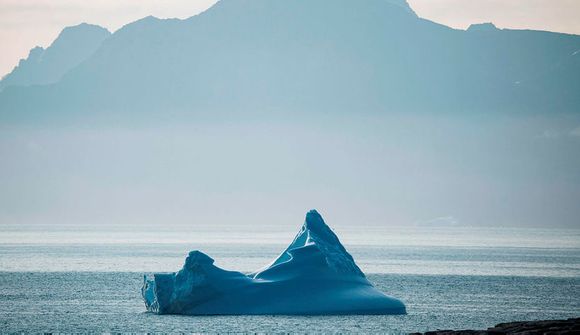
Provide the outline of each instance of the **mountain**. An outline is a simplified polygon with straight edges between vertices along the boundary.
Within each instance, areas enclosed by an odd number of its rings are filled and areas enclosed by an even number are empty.
[[[101,43],[111,35],[109,31],[102,27],[83,23],[79,25],[65,28],[59,35],[55,41],[46,49],[39,47],[33,48],[26,59],[22,59],[18,65],[12,72],[4,77],[0,83],[0,91],[8,86],[23,86],[52,84],[58,82],[65,73],[77,66],[91,55],[100,47]]]
[[[222,0],[205,12],[185,20],[162,20],[149,17],[127,25],[106,39],[88,59],[66,73],[56,84],[32,87],[11,87],[0,94],[0,119],[36,121],[43,119],[107,118],[131,120],[153,118],[195,119],[219,115],[245,117],[276,114],[349,113],[429,112],[538,113],[553,112],[552,102],[557,102],[558,112],[575,113],[579,110],[577,95],[568,93],[580,90],[580,76],[559,76],[575,69],[580,48],[580,36],[535,31],[501,30],[485,25],[464,31],[452,29],[417,17],[405,1],[385,0],[356,1],[352,0]]]
[[[6,87],[0,94],[0,157],[6,157],[0,166],[0,222],[78,223],[93,224],[160,222],[220,224],[246,216],[248,224],[269,224],[273,220],[292,223],[291,213],[313,204],[335,214],[337,224],[406,224],[449,216],[464,226],[577,227],[580,210],[576,200],[580,198],[580,36],[537,31],[500,29],[490,24],[476,25],[467,30],[457,30],[417,17],[403,0],[222,0],[205,12],[185,20],[147,18],[128,24],[102,41],[97,49],[53,84]]]
[[[327,225],[317,211],[313,210],[307,213],[305,223],[289,247],[273,262],[265,268],[253,274],[245,275],[239,272],[224,270],[214,265],[214,260],[200,251],[190,252],[182,269],[178,273],[162,274],[154,274],[154,280],[149,280],[145,276],[142,294],[148,311],[160,314],[217,315],[340,315],[406,314],[405,305],[397,299],[387,296],[378,290],[370,283],[341,243],[338,238]]]

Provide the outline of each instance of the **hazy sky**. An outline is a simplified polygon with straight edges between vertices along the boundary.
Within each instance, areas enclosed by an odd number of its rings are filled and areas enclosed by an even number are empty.
[[[217,0],[98,0],[94,1],[74,0],[0,0],[0,76],[10,72],[20,59],[27,56],[29,50],[36,45],[47,47],[64,27],[84,22],[98,24],[114,31],[125,24],[149,15],[160,17],[174,17],[185,18],[193,15],[211,6]],[[580,34],[580,1],[576,0],[408,0],[412,7],[422,17],[457,28],[465,28],[471,23],[493,21],[499,27],[539,29]]]

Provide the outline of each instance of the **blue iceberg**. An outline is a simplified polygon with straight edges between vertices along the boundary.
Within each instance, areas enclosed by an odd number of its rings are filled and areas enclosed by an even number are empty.
[[[313,210],[307,213],[305,223],[291,244],[269,265],[253,273],[247,274],[225,270],[215,266],[212,258],[199,251],[190,252],[182,269],[178,273],[154,274],[152,279],[144,278],[142,293],[147,310],[159,314],[214,315],[261,315],[265,314],[302,315],[379,314],[406,314],[405,306],[400,300],[387,296],[378,290],[371,284],[318,212]]]

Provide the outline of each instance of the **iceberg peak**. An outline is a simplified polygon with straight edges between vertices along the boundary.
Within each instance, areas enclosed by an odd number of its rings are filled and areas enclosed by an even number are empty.
[[[324,221],[322,217],[316,209],[311,209],[306,215],[305,222],[304,224],[309,228],[314,229],[318,229],[315,227],[319,226],[322,226],[328,229],[330,229],[329,228]]]
[[[316,244],[318,248],[324,256],[328,267],[338,273],[349,274],[365,277],[364,273],[360,269],[355,263],[353,258],[344,247],[337,236],[332,230],[324,221],[321,215],[316,210],[312,210],[307,213],[303,229],[308,235],[308,242]]]
[[[189,268],[200,265],[212,265],[214,262],[214,260],[203,252],[195,250],[196,251],[191,251],[186,259],[184,266],[184,268]]]

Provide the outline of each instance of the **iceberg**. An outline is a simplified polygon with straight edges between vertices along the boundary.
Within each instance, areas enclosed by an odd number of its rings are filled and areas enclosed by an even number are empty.
[[[364,314],[406,314],[405,305],[400,300],[386,295],[372,285],[336,236],[317,211],[311,210],[306,216],[304,224],[290,245],[273,262],[261,269],[249,274],[233,271],[228,271],[215,266],[212,258],[198,250],[190,252],[182,269],[176,273],[154,274],[152,279],[144,276],[142,294],[147,310],[159,314],[212,315],[323,315]]]

